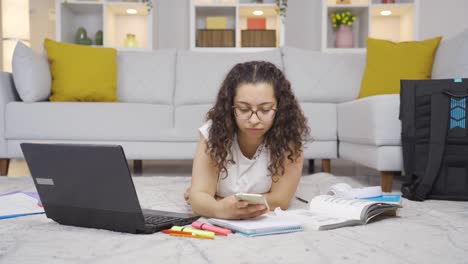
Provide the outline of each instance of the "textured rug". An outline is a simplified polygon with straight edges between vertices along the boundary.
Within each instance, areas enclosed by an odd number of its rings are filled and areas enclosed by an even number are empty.
[[[0,220],[0,263],[196,263],[373,263],[468,263],[468,202],[428,201],[421,203],[404,200],[399,217],[382,219],[363,226],[348,227],[326,231],[314,231],[310,230],[296,233],[250,238],[235,234],[227,237],[216,237],[214,241],[188,238],[171,237],[160,233],[149,235],[136,235],[60,225],[42,215]],[[183,193],[190,183],[190,177],[148,177],[134,177],[134,182],[142,207],[156,209],[175,209],[180,212],[189,210],[183,199]],[[331,185],[338,182],[346,182],[355,187],[365,185],[362,180],[357,180],[353,177],[334,176],[326,173],[320,173],[302,177],[298,193],[311,197],[323,192]],[[28,191],[35,190],[30,176],[14,178],[0,177],[0,193],[18,190]],[[305,204],[294,199],[290,208],[306,208]]]

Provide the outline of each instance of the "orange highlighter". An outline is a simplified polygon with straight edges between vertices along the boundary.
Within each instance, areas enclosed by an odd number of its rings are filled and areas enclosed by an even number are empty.
[[[227,235],[232,233],[232,231],[231,230],[215,226],[205,223],[197,221],[196,221],[192,223],[192,227],[203,230],[211,231],[215,233],[217,235],[227,236]]]

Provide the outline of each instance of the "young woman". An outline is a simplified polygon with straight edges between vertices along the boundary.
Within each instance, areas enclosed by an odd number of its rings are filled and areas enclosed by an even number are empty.
[[[202,216],[227,219],[242,219],[255,217],[268,212],[264,205],[248,205],[246,201],[238,201],[234,194],[241,192],[263,194],[272,210],[278,207],[287,209],[290,201],[295,192],[302,173],[303,161],[303,142],[310,136],[307,121],[300,108],[291,89],[291,85],[282,72],[272,63],[261,61],[252,61],[235,65],[227,75],[221,86],[214,106],[207,114],[207,121],[200,129],[200,137],[193,164],[191,187],[187,190],[185,197],[191,205],[194,212]]]

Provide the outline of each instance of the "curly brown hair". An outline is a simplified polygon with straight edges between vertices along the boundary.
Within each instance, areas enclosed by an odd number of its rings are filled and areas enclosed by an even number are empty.
[[[273,64],[265,61],[249,61],[251,62],[240,63],[235,65],[226,76],[218,93],[215,105],[207,112],[206,119],[212,121],[207,142],[208,147],[207,151],[211,158],[215,162],[219,172],[225,172],[227,178],[227,168],[228,163],[234,164],[232,157],[231,149],[235,135],[238,131],[234,113],[232,106],[233,106],[237,88],[244,84],[251,84],[266,83],[271,85],[274,89],[274,94],[277,101],[277,111],[272,126],[265,135],[264,140],[264,146],[270,150],[270,164],[268,164],[268,170],[271,176],[276,175],[283,175],[285,170],[284,165],[284,156],[292,162],[297,159],[303,150],[304,141],[309,140],[310,130],[307,124],[307,120],[304,115],[292,91],[290,82],[286,78],[282,71]]]

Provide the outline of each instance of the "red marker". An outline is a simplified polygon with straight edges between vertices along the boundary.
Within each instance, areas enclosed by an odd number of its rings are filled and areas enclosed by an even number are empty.
[[[196,221],[192,223],[192,227],[203,230],[211,231],[215,233],[216,235],[220,235],[227,236],[227,235],[232,233],[232,231],[231,230],[215,226],[205,223],[197,221]]]

